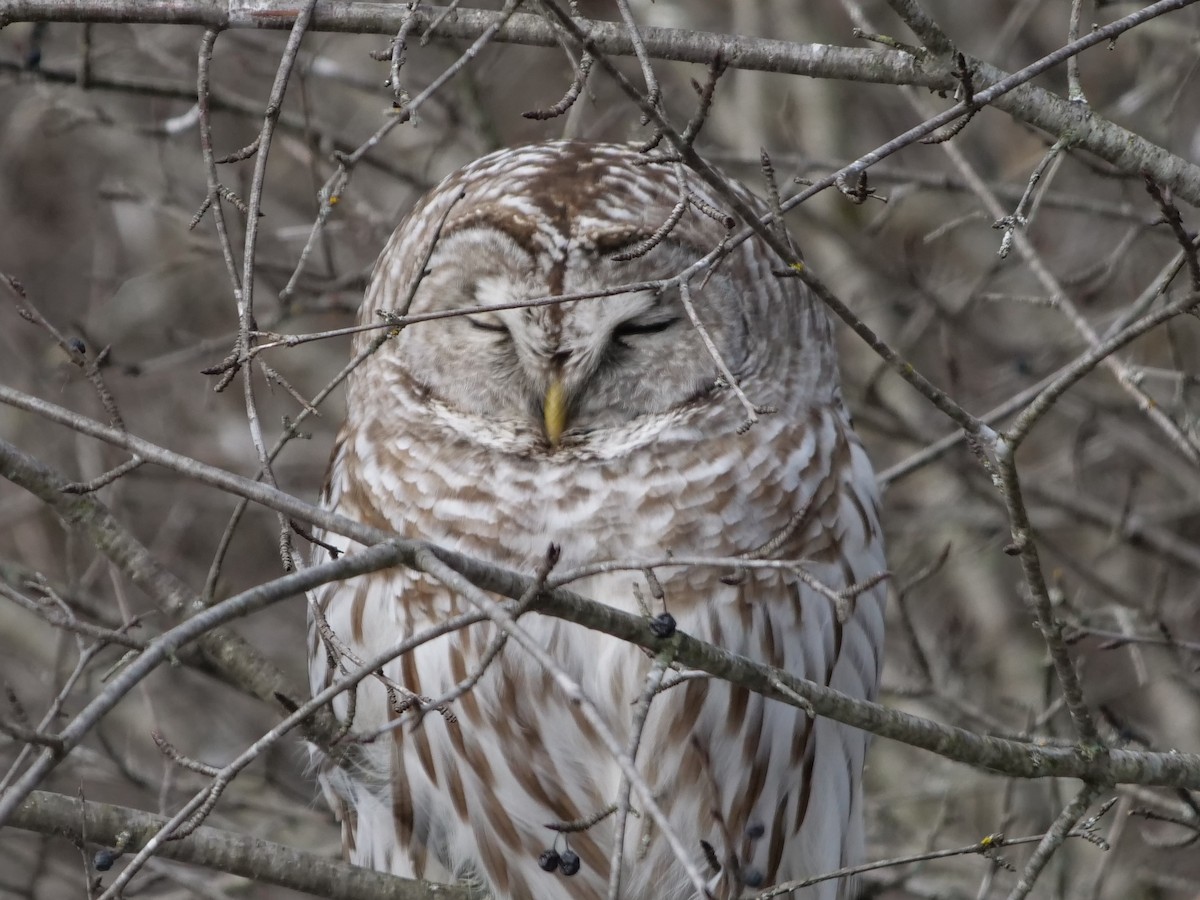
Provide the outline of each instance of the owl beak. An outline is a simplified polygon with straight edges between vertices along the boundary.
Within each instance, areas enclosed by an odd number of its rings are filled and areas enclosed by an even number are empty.
[[[560,379],[554,378],[550,383],[546,392],[543,405],[543,412],[545,431],[551,446],[557,446],[565,429],[567,420],[567,401],[565,389]]]

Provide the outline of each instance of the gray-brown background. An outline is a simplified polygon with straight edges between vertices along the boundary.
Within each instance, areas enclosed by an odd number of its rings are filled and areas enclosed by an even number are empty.
[[[46,317],[93,352],[111,346],[106,376],[131,431],[198,459],[247,475],[257,469],[239,385],[219,395],[201,369],[219,362],[231,347],[237,316],[210,218],[187,230],[206,192],[192,99],[106,89],[109,78],[192,90],[201,30],[192,27],[99,25],[91,29],[92,89],[73,86],[83,26],[18,24],[0,30],[0,271],[19,279]],[[1196,588],[1200,547],[1200,476],[1103,369],[1063,397],[1019,455],[1045,570],[1107,740],[1137,748],[1200,750],[1197,654],[1170,641],[1200,641]],[[998,258],[1001,235],[943,146],[912,145],[871,171],[880,197],[857,206],[830,190],[790,215],[789,224],[813,267],[859,315],[969,411],[986,412],[1078,355],[1085,347],[1020,254]],[[884,702],[983,731],[1071,735],[1029,606],[998,494],[961,444],[932,463],[888,484],[885,516],[897,587],[948,551],[945,564],[892,608]],[[519,113],[556,102],[571,79],[562,51],[493,45],[360,165],[278,330],[298,333],[349,324],[367,267],[419,192],[459,165],[495,147],[561,136],[566,122],[525,120]],[[356,147],[388,114],[387,63],[370,59],[386,37],[308,34],[268,167],[256,290],[261,323],[283,313],[277,298],[305,241],[335,146]],[[169,814],[201,781],[162,758],[149,738],[155,728],[189,756],[221,764],[277,720],[276,712],[186,668],[165,667],[125,700],[51,781],[53,789]],[[721,80],[699,147],[759,192],[758,148],[767,147],[781,176],[825,174],[924,119],[899,87],[732,71]],[[1140,177],[1116,175],[1087,154],[1064,155],[1028,232],[1039,255],[1083,315],[1102,333],[1178,251]],[[873,858],[969,844],[992,832],[1036,834],[1049,824],[1075,785],[1010,781],[877,740],[868,771]],[[1082,55],[1082,84],[1094,111],[1191,160],[1200,144],[1199,14],[1185,9]],[[1197,829],[1127,816],[1145,806],[1197,823],[1194,803],[1173,792],[1127,789],[1100,829],[1116,828],[1112,852],[1073,840],[1034,891],[1041,897],[1186,897],[1200,892]],[[148,601],[30,495],[0,482],[0,576],[16,587],[37,571],[86,611],[145,616],[145,636],[166,626]],[[169,568],[199,590],[235,500],[148,465],[100,495]],[[304,751],[293,741],[274,749],[234,783],[209,822],[334,855],[338,831],[304,770]],[[954,428],[850,333],[842,334],[846,395],[881,473]],[[634,5],[643,23],[863,47],[838,0],[658,0]],[[1069,2],[929,1],[926,6],[962,49],[1011,72],[1066,42]],[[216,152],[229,153],[254,138],[285,35],[237,30],[220,36],[213,65]],[[0,677],[36,721],[76,660],[75,640],[0,599]],[[41,330],[19,318],[7,296],[0,297],[0,382],[104,419],[92,389]],[[1052,139],[987,108],[951,143],[1011,211]],[[1121,351],[1158,405],[1196,439],[1197,321],[1185,316]],[[0,897],[86,897],[83,858],[65,842],[0,832]],[[1,406],[0,434],[73,478],[90,479],[126,458],[117,450]],[[1014,876],[975,856],[881,873],[890,897],[1003,896]],[[279,574],[275,516],[253,509],[237,531],[217,588],[223,597]],[[315,500],[342,403],[337,393],[275,466],[281,487]],[[162,862],[143,874],[126,896],[279,898],[294,895]],[[237,628],[298,681],[303,678],[304,603],[298,599],[241,622]],[[587,139],[641,137],[637,114],[602,77],[594,77],[570,127]],[[306,397],[318,391],[346,361],[348,343],[338,338],[270,354],[269,361]],[[656,62],[670,113],[680,125],[692,111],[701,66]],[[410,46],[404,80],[415,94],[466,45]],[[298,405],[283,389],[259,383],[257,392],[269,440]],[[107,649],[66,704],[68,714],[95,692],[120,651]],[[862,4],[876,29],[913,41],[882,1]],[[1086,4],[1083,28],[1130,12],[1137,4]],[[244,194],[254,164],[252,159],[222,168],[227,185]],[[1077,628],[1150,636],[1159,642],[1114,646]],[[1065,68],[1059,66],[1036,82],[1066,96]],[[919,89],[912,95],[932,113],[950,102]],[[612,4],[593,2],[583,12],[613,20]],[[18,744],[0,737],[0,761],[14,756]],[[1018,866],[1029,851],[1012,849],[1003,855]]]

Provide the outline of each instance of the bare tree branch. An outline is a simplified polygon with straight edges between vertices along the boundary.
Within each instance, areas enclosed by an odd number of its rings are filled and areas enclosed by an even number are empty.
[[[186,838],[161,844],[157,856],[245,877],[257,883],[275,885],[334,900],[469,900],[474,896],[466,888],[405,879],[318,856],[277,843],[203,825]],[[72,798],[44,791],[34,791],[15,811],[9,823],[12,827],[45,835],[58,836],[79,844],[86,842],[103,847],[123,843],[128,851],[138,850],[166,821],[163,817],[130,808]]]
[[[648,57],[706,63],[721,51],[735,68],[887,84],[908,84],[952,92],[958,83],[949,64],[936,62],[928,66],[899,51],[854,49],[671,29],[639,28]],[[1200,205],[1200,168],[1081,106],[1027,83],[1033,73],[1004,88],[1012,76],[980,60],[967,58],[980,91],[974,98],[1059,137],[1071,134],[1076,144],[1130,174],[1146,170],[1189,202]],[[268,3],[234,4],[211,0],[10,0],[0,18],[0,23],[51,19],[57,21],[193,24],[214,28],[290,28],[295,14],[295,4],[276,0],[277,10]],[[403,22],[405,7],[343,0],[323,0],[316,9],[311,30],[395,35]],[[1096,29],[1045,61],[1047,69],[1150,19],[1188,6],[1196,0],[1164,0]],[[495,37],[496,42],[550,47],[558,45],[554,29],[538,15],[515,15]],[[500,14],[461,8],[438,25],[438,37],[474,39],[493,25]],[[633,56],[636,45],[624,24],[588,22],[588,38],[597,49],[608,54]],[[440,8],[419,8],[414,32],[421,33],[442,14]],[[966,112],[966,108],[954,107],[931,131]]]

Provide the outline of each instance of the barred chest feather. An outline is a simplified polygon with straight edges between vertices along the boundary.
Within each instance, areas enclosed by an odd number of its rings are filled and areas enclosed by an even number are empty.
[[[884,568],[870,468],[839,407],[826,406],[803,415],[765,417],[747,439],[729,429],[704,439],[685,412],[645,435],[631,431],[615,438],[610,452],[517,454],[521,434],[496,434],[481,442],[477,422],[429,421],[430,412],[402,393],[388,420],[359,422],[337,452],[327,505],[363,521],[532,574],[552,541],[563,549],[557,572],[605,560],[761,555],[808,561],[807,570],[835,589],[873,577]],[[354,861],[400,874],[442,880],[464,877],[486,881],[497,898],[605,898],[614,836],[612,815],[562,840],[547,825],[597,817],[619,797],[620,773],[575,705],[517,647],[507,646],[451,709],[396,728],[369,747],[370,771],[327,774],[327,785],[340,799]],[[863,734],[707,678],[693,678],[659,695],[651,705],[636,761],[719,898],[750,896],[767,885],[832,870],[855,858],[862,845],[859,776],[867,744]],[[846,623],[837,622],[830,602],[784,570],[757,570],[734,579],[728,566],[658,569],[667,607],[685,632],[856,696],[874,696],[884,589],[859,594]],[[341,641],[361,659],[467,609],[466,601],[416,573],[400,570],[330,586],[312,599]],[[624,745],[651,660],[638,648],[557,620],[528,615],[520,621],[607,714],[609,727]],[[427,643],[386,667],[385,676],[414,694],[435,699],[474,676],[495,649],[496,630],[484,623]],[[632,900],[684,900],[695,895],[676,858],[645,817],[634,817],[626,833],[621,895]],[[635,612],[639,595],[659,610],[643,573],[625,570],[586,578],[572,585],[580,594]],[[396,716],[384,684],[370,678],[358,688],[354,730],[377,729]],[[571,877],[540,870],[537,857],[554,844],[579,855],[581,870]],[[314,689],[330,682],[325,649],[314,640],[310,648]],[[833,880],[794,896],[842,897]],[[403,431],[379,422],[405,420]]]

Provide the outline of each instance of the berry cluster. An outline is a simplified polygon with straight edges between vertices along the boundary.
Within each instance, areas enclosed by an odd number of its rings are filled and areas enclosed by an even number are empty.
[[[580,857],[567,846],[561,853],[553,847],[545,851],[539,856],[538,861],[540,868],[547,872],[561,871],[564,876],[573,876],[580,870],[581,864]]]

